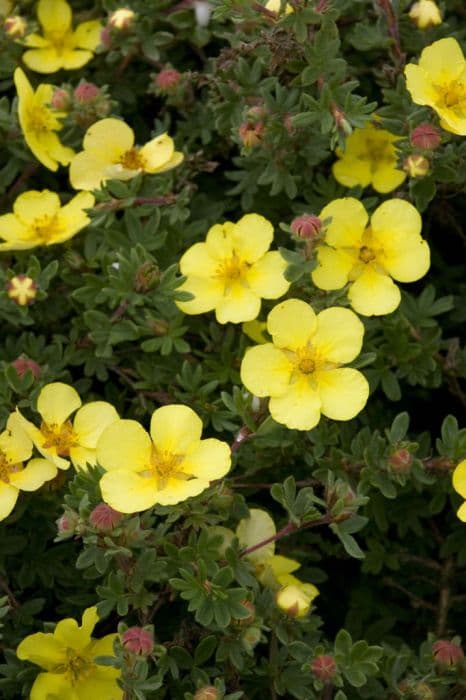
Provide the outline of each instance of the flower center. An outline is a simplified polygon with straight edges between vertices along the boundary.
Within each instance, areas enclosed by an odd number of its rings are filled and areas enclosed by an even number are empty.
[[[1,481],[7,484],[10,483],[10,474],[18,472],[22,470],[23,466],[21,463],[12,464],[8,458],[2,450],[0,450],[0,481]]]
[[[185,481],[191,479],[192,475],[181,470],[179,467],[183,461],[184,455],[174,454],[165,450],[159,450],[154,444],[152,448],[150,467],[146,472],[142,472],[143,476],[155,477],[157,481],[157,488],[162,491],[167,485],[169,479],[175,479]]]
[[[30,131],[40,135],[56,129],[57,125],[56,119],[53,113],[44,105],[38,104],[36,100],[33,106],[27,112],[27,124],[26,131]]]
[[[394,161],[394,150],[391,142],[385,139],[379,139],[367,138],[366,145],[366,152],[365,159],[369,160],[371,165],[372,170],[379,167],[381,163],[385,162],[386,163]]]
[[[446,85],[437,88],[439,95],[439,100],[445,107],[452,108],[456,108],[462,112],[464,112],[466,108],[466,85],[462,82],[458,80],[454,80]]]
[[[44,442],[42,446],[43,448],[48,449],[55,448],[57,455],[63,457],[69,457],[70,451],[71,448],[77,445],[77,437],[73,430],[71,421],[67,421],[61,425],[55,424],[48,424],[43,422],[40,429]]]
[[[310,375],[315,372],[319,363],[319,359],[315,350],[309,343],[307,346],[298,349],[293,353],[290,358],[298,372],[305,375]]]
[[[138,148],[134,147],[124,153],[121,157],[119,161],[124,168],[130,170],[144,170],[145,164],[145,160],[141,154]]]
[[[67,648],[66,653],[66,660],[64,664],[56,667],[54,670],[55,673],[64,673],[68,681],[73,685],[89,677],[95,668],[95,664],[88,660],[78,655],[75,649]]]
[[[249,266],[246,262],[242,261],[234,251],[232,257],[226,258],[218,265],[216,273],[219,278],[223,281],[226,286],[226,291],[228,291],[230,284],[236,281],[240,281]]]
[[[62,232],[62,228],[56,216],[52,216],[44,215],[44,216],[36,218],[31,225],[31,230],[32,230],[34,239],[44,243],[46,243],[52,240]]]
[[[367,264],[367,263],[371,262],[376,259],[376,255],[373,249],[367,246],[362,246],[360,249],[359,254],[359,258],[362,262]]]

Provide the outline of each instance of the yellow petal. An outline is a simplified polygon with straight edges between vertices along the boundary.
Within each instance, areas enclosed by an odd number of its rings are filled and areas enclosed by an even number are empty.
[[[91,20],[79,24],[73,34],[73,42],[76,47],[90,51],[94,51],[101,42],[100,36],[102,29],[102,25],[100,21],[96,20]]]
[[[317,322],[315,314],[311,306],[302,300],[294,299],[289,299],[275,306],[269,314],[267,321],[267,326],[268,332],[272,335],[274,345],[283,348],[294,350],[305,346],[315,331]]]
[[[288,290],[290,286],[290,282],[286,280],[284,274],[287,267],[287,263],[278,251],[264,253],[266,254],[248,269],[246,276],[247,282],[253,292],[262,298],[269,299],[275,299],[285,294]]]
[[[92,674],[79,680],[79,700],[95,699],[110,700],[123,700],[123,691],[118,685],[116,679],[120,677],[122,671],[111,667],[97,666],[92,670]],[[102,655],[114,656],[113,652]],[[114,637],[117,635],[109,635]],[[62,696],[58,696],[62,700]]]
[[[78,697],[70,687],[66,674],[49,673],[40,673],[35,680],[31,690],[29,700],[42,700],[50,698],[64,700],[77,700]]]
[[[57,466],[57,468],[65,470],[69,468],[70,464],[68,460],[56,455],[56,447],[48,448],[44,448],[44,445],[47,441],[40,430],[32,423],[24,418],[17,408],[15,414],[15,419],[31,440],[43,456]]]
[[[34,48],[48,48],[52,46],[52,42],[48,39],[36,33],[32,33],[27,35],[27,36],[23,38],[22,43],[26,46]],[[24,60],[24,53],[21,60]]]
[[[267,219],[257,214],[247,214],[240,219],[234,226],[232,233],[233,245],[239,256],[243,260],[249,263],[253,263],[259,260],[268,250],[273,239],[273,226]]]
[[[106,472],[100,480],[100,486],[103,500],[113,508],[122,513],[133,513],[146,510],[156,504],[158,492],[156,479],[139,476],[137,472],[121,469]]]
[[[81,400],[78,394],[74,388],[61,382],[57,382],[46,385],[39,394],[37,402],[37,410],[45,422],[50,425],[53,424],[62,425],[73,412],[81,406]]]
[[[399,289],[388,275],[380,274],[372,269],[371,265],[366,265],[363,274],[356,281],[351,284],[348,294],[348,298],[352,306],[356,312],[364,316],[383,315],[391,313],[398,307],[401,300],[401,295]]]
[[[436,41],[422,51],[419,61],[419,67],[428,75],[433,84],[441,85],[447,83],[459,77],[465,68],[465,59],[460,46],[457,40],[451,37],[447,37]]]
[[[58,216],[59,227],[62,232],[54,237],[53,242],[58,243],[67,240],[73,236],[79,231],[87,226],[90,222],[89,216],[85,213],[84,209],[89,209],[93,207],[95,202],[93,195],[89,192],[81,192],[72,198],[70,202],[61,209]]]
[[[63,61],[61,56],[57,52],[56,48],[52,46],[48,46],[44,48],[30,49],[23,54],[22,59],[26,66],[33,71],[44,74],[51,74],[60,70],[63,66]]]
[[[277,578],[283,576],[288,576],[294,571],[298,570],[301,565],[298,561],[292,559],[281,555],[274,555],[267,561],[267,564],[271,569],[276,579]]]
[[[19,243],[23,242],[27,243],[30,238],[30,230],[22,223],[18,220],[14,214],[6,214],[1,216],[0,217],[0,238],[13,244],[17,242]]]
[[[93,57],[93,53],[87,50],[74,49],[63,52],[62,59],[62,65],[65,70],[74,70],[78,69],[82,67],[90,61]]]
[[[0,434],[0,450],[4,452],[8,459],[13,463],[21,463],[28,459],[32,453],[32,442],[22,426],[20,421],[16,413],[11,413],[7,422],[6,430]]]
[[[132,148],[134,143],[134,134],[132,129],[124,122],[118,119],[112,118],[105,118],[91,125],[84,136],[83,145],[84,150],[100,158],[109,164],[118,162],[122,155]]]
[[[206,244],[210,254],[213,258],[221,260],[230,258],[233,254],[234,250],[233,241],[233,231],[235,225],[231,222],[226,222],[223,224],[216,224],[210,228],[206,236]]]
[[[243,280],[233,280],[224,294],[217,304],[215,309],[217,321],[222,324],[230,322],[235,323],[239,323],[255,319],[259,314],[261,306],[261,300],[257,294],[243,284]]]
[[[149,435],[137,421],[124,419],[116,421],[107,426],[100,436],[97,445],[97,462],[107,471],[115,470],[144,471],[150,463],[152,447],[152,442]]]
[[[274,536],[276,532],[274,521],[268,513],[261,509],[251,508],[249,511],[249,517],[240,520],[236,529],[236,535],[239,541],[240,547],[246,549],[254,546],[260,542]],[[256,565],[268,560],[274,555],[275,547],[274,541],[269,543],[247,555],[247,559]]]
[[[333,290],[342,288],[348,281],[349,274],[357,260],[356,255],[340,249],[337,250],[325,245],[320,245],[317,250],[317,256],[318,266],[313,270],[311,274],[313,282],[318,288],[326,290]]]
[[[88,448],[95,449],[98,441],[104,429],[112,423],[119,420],[118,413],[111,404],[104,401],[96,401],[86,404],[77,411],[73,425],[73,429],[78,439],[79,444]]]
[[[194,294],[194,298],[188,301],[176,301],[176,305],[183,313],[195,315],[213,310],[220,302],[223,296],[224,286],[223,282],[217,278],[213,277],[205,278],[190,276],[177,290],[184,291]]]
[[[392,165],[385,165],[376,169],[373,176],[372,183],[373,188],[378,192],[384,194],[392,191],[401,185],[406,178],[406,173],[396,168],[396,162]]]
[[[369,385],[362,373],[352,368],[338,368],[325,371],[319,371],[314,374],[318,385],[318,391],[321,401],[321,410],[323,415],[335,420],[349,420],[356,416],[365,406],[369,393]]]
[[[320,420],[321,406],[320,398],[317,392],[306,378],[300,379],[289,386],[286,392],[283,396],[270,398],[269,409],[270,413],[276,422],[286,425],[289,429],[305,430],[309,430],[316,426]]]
[[[164,165],[162,165],[157,169],[156,173],[162,173],[167,171],[176,167],[183,162],[184,158],[184,154],[178,151],[174,151],[170,159],[166,161]]]
[[[78,651],[85,649],[91,643],[91,635],[95,626],[99,620],[96,607],[90,607],[83,612],[82,619],[82,624],[78,625],[77,621],[71,618],[64,619],[58,622],[54,631],[54,636],[56,640],[66,648]]]
[[[428,105],[433,106],[436,102],[437,96],[430,78],[420,66],[413,64],[408,64],[405,69],[406,86],[411,95],[413,102],[420,105]]]
[[[140,154],[145,161],[144,168],[144,172],[151,173],[157,173],[171,158],[174,151],[174,143],[172,138],[165,133],[156,137],[144,145],[140,150]]]
[[[152,415],[150,428],[150,432],[153,442],[159,450],[165,450],[171,453],[178,454],[184,454],[192,445],[197,446],[201,438],[202,430],[202,422],[198,415],[188,406],[177,404],[172,404],[157,409]]]
[[[205,278],[215,277],[218,274],[219,260],[212,257],[206,244],[201,242],[193,245],[183,254],[179,262],[181,274],[189,277],[191,276]]]
[[[29,137],[25,132],[25,139],[30,149],[38,160],[49,169],[55,171],[58,169],[58,163],[65,166],[69,164],[74,155],[74,151],[70,148],[63,146],[60,141],[56,133],[52,132],[44,132],[38,140],[31,136]]]
[[[40,23],[46,33],[52,33],[57,35],[64,34],[68,31],[71,26],[72,16],[71,8],[65,0],[39,0],[37,11],[37,15]]]
[[[245,387],[253,394],[260,397],[269,396],[279,396],[285,393],[288,387],[293,369],[293,365],[282,351],[269,342],[247,349],[241,365],[241,380]]]
[[[335,162],[332,167],[332,172],[335,178],[338,182],[346,187],[352,187],[359,185],[366,188],[371,182],[372,178],[371,165],[369,159],[360,159],[344,155],[343,158]]]
[[[362,203],[355,199],[350,197],[333,200],[320,213],[319,218],[323,221],[326,219],[332,219],[326,228],[325,241],[328,245],[336,247],[350,246],[359,246],[360,242],[368,221],[368,215]]]
[[[114,656],[114,643],[118,636],[117,634],[113,633],[114,634],[109,634],[99,639],[93,639],[90,646],[89,652],[90,656],[94,658],[98,656]],[[119,672],[116,668],[115,670]]]
[[[287,614],[293,617],[304,617],[309,611],[311,602],[305,592],[300,587],[293,585],[287,585],[278,592],[276,600],[278,607]]]
[[[452,480],[453,488],[464,498],[466,498],[466,459],[460,462],[455,469],[452,476]]]
[[[371,225],[373,236],[384,246],[389,244],[391,239],[396,238],[398,246],[400,245],[404,238],[408,236],[420,234],[422,226],[422,220],[420,214],[414,206],[405,200],[394,198],[384,202],[376,209],[371,218]]]
[[[461,521],[466,522],[466,502],[464,503],[463,503],[457,511],[457,516]]]
[[[47,459],[36,458],[29,461],[25,468],[18,472],[10,474],[10,483],[17,489],[25,491],[34,491],[40,488],[45,482],[54,478],[57,473],[57,467]]]
[[[231,464],[231,450],[227,443],[214,438],[209,438],[193,444],[187,451],[181,467],[184,472],[188,473],[197,478],[206,481],[211,481],[222,478],[230,470]]]
[[[64,663],[66,659],[66,648],[50,633],[35,633],[24,638],[17,648],[16,653],[17,657],[21,660],[27,660],[47,670],[51,670]]]
[[[60,209],[60,201],[57,194],[48,190],[38,191],[31,190],[23,193],[16,198],[13,208],[15,214],[22,223],[26,225],[30,225],[35,223],[36,219],[41,219],[45,217],[53,217]]]
[[[201,479],[192,479],[188,481],[169,478],[165,487],[161,490],[157,491],[155,498],[157,503],[161,505],[175,505],[188,499],[197,496],[209,487],[209,482]]]
[[[346,363],[352,361],[361,351],[364,333],[364,326],[355,313],[348,309],[337,307],[331,307],[317,314],[317,329],[312,339],[312,344],[318,354],[327,361],[338,363]]]
[[[17,500],[19,493],[18,489],[11,485],[0,481],[0,521],[1,521],[8,517],[13,510]]]
[[[256,320],[245,322],[242,325],[242,330],[245,335],[256,343],[262,344],[267,342],[266,331],[267,326],[265,322],[260,321]]]
[[[97,459],[96,450],[91,448],[87,448],[80,445],[75,445],[70,448],[69,455],[72,463],[77,470],[86,470],[88,464],[93,466],[97,464]]]
[[[82,151],[73,157],[70,164],[69,173],[70,182],[73,188],[77,190],[98,190],[105,181],[108,164],[108,160],[101,152],[97,155],[88,151]]]

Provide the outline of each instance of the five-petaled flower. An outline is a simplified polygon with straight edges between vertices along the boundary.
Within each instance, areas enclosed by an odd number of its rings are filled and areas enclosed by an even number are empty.
[[[25,418],[17,408],[16,415],[19,423],[42,455],[51,461],[60,469],[68,469],[71,461],[75,467],[85,469],[87,464],[95,465],[96,461],[96,446],[98,439],[105,428],[119,418],[115,408],[109,403],[102,401],[90,402],[81,407],[81,399],[74,388],[61,382],[56,382],[44,386],[37,399],[37,410],[43,420],[39,428]],[[68,416],[79,408],[72,423]]]
[[[16,503],[20,491],[30,492],[39,489],[43,484],[56,476],[57,470],[55,465],[45,459],[39,458],[31,459],[33,445],[31,440],[18,424],[15,414],[11,414],[8,420],[6,428],[0,435],[0,520],[5,519],[12,511]],[[23,463],[30,460],[26,465]]]
[[[100,482],[103,500],[115,509],[123,513],[132,513],[145,510],[156,504],[173,505],[199,494],[208,488],[210,481],[221,478],[230,470],[230,447],[225,442],[212,438],[201,440],[202,421],[192,409],[183,405],[169,405],[157,409],[152,416],[149,435],[139,423],[133,420],[120,420],[106,427],[97,444],[97,461],[106,471]]]
[[[56,133],[62,129],[63,125],[60,119],[67,114],[54,110],[50,107],[54,92],[53,86],[48,84],[40,84],[35,92],[21,68],[17,68],[14,73],[14,80],[18,95],[18,118],[27,144],[34,156],[49,170],[56,171],[59,164],[67,165],[74,155],[74,151],[70,148],[63,146]]]
[[[70,183],[77,190],[98,190],[108,180],[129,180],[141,173],[153,174],[165,172],[179,165],[183,159],[183,154],[175,150],[174,142],[166,133],[159,135],[141,147],[134,146],[134,132],[125,122],[114,118],[105,118],[91,125],[84,136],[83,150],[74,157],[70,165]]]
[[[70,700],[84,700],[88,698],[99,698],[107,700],[123,700],[123,691],[116,682],[122,672],[114,667],[101,665],[96,662],[97,657],[114,657],[113,643],[118,634],[109,634],[100,639],[94,639],[91,635],[99,619],[96,608],[92,607],[85,610],[82,616],[82,624],[79,626],[75,619],[67,618],[58,622],[53,633],[37,633],[27,636],[19,645],[16,651],[18,659],[30,661],[46,671],[38,674],[31,690],[30,700],[46,700],[50,698],[66,698]]]
[[[301,300],[289,299],[275,306],[268,316],[267,328],[274,342],[255,346],[247,350],[241,365],[241,379],[246,388],[255,395],[261,397],[270,396],[269,410],[274,420],[292,429],[309,430],[318,424],[321,414],[335,420],[349,420],[356,416],[365,406],[369,392],[369,385],[359,370],[340,366],[355,359],[361,349],[364,332],[363,324],[351,310],[334,307],[328,308],[316,315],[310,305]]]
[[[84,211],[94,206],[94,196],[88,192],[80,192],[67,204],[61,208],[60,199],[56,193],[46,190],[40,192],[31,190],[18,196],[13,206],[13,212],[0,216],[0,237],[4,242],[0,241],[0,251],[11,250],[23,250],[43,245],[47,246],[63,242],[71,238],[91,221]]]
[[[255,319],[258,315],[261,307],[261,298],[275,299],[285,294],[290,285],[284,275],[287,265],[279,251],[268,251],[273,238],[273,226],[268,220],[258,214],[249,214],[242,217],[237,223],[227,222],[215,225],[208,231],[205,242],[196,243],[184,253],[180,261],[180,271],[187,279],[178,290],[189,292],[194,295],[194,299],[177,303],[178,307],[187,314],[198,314],[215,310],[217,321],[223,324],[229,322],[238,323]]]
[[[61,69],[73,70],[81,68],[93,57],[93,53],[100,42],[101,23],[96,20],[87,21],[78,25],[73,32],[72,25],[72,11],[70,5],[64,0],[39,0],[37,11],[38,20],[43,30],[43,35],[34,33],[27,36],[24,41],[24,45],[31,48],[25,52],[22,58],[27,67],[34,71],[45,74],[54,73]]]
[[[339,159],[333,164],[332,171],[335,178],[339,183],[347,187],[353,187],[357,185],[364,187],[371,185],[378,193],[388,193],[401,185],[407,175],[397,167],[397,153],[395,144],[401,138],[370,123],[363,128],[357,129],[347,137],[344,152],[338,149],[336,153]]]
[[[421,237],[422,220],[416,208],[406,201],[395,198],[382,203],[373,213],[369,223],[369,216],[361,202],[353,198],[342,198],[330,202],[320,213],[321,220],[332,219],[326,228],[324,243],[317,250],[318,267],[312,272],[313,283],[323,290],[337,290],[349,283],[348,298],[355,311],[364,316],[389,314],[397,308],[401,299],[400,290],[392,279],[401,282],[412,282],[418,280],[426,274],[430,264],[430,251],[427,243]]]
[[[440,118],[440,126],[447,131],[459,135],[466,135],[466,61],[459,44],[454,38],[448,37],[435,42],[422,51],[418,65],[410,63],[405,67],[406,84],[413,100],[416,104],[430,106]]]
[[[35,281],[30,277],[24,274],[20,274],[11,278],[6,285],[6,289],[8,297],[17,304],[21,306],[25,306],[33,303],[36,297],[38,287]]]
[[[466,499],[466,458],[458,464],[453,473],[452,482],[453,480],[453,487],[459,494],[461,496]],[[457,516],[461,521],[466,522],[466,501],[460,506],[457,512]]]

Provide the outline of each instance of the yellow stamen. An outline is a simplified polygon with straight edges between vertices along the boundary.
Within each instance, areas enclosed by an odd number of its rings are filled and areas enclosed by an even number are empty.
[[[23,469],[23,465],[20,463],[12,463],[10,459],[6,456],[4,452],[0,450],[0,481],[1,481],[9,485],[10,481],[10,474],[19,472]]]
[[[40,430],[45,441],[42,446],[43,448],[48,449],[55,448],[57,456],[65,457],[69,457],[71,448],[77,445],[77,437],[73,430],[71,421],[67,421],[61,425],[42,423]]]
[[[168,479],[175,479],[185,481],[193,478],[193,475],[180,470],[178,467],[183,461],[185,455],[174,454],[165,450],[160,450],[153,444],[150,464],[146,471],[140,472],[141,476],[156,478],[158,490],[163,490],[167,485]]]
[[[140,152],[138,148],[134,147],[124,153],[120,158],[120,162],[125,169],[132,170],[144,170],[146,162]]]

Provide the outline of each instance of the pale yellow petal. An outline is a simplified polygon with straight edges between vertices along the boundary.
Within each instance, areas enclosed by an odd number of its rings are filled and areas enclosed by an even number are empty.
[[[259,314],[261,306],[261,301],[260,297],[244,284],[242,280],[232,280],[226,289],[222,297],[217,304],[215,310],[217,321],[222,324],[229,323],[239,323],[255,319]]]
[[[371,183],[372,177],[371,165],[369,160],[352,157],[345,152],[342,158],[334,163],[332,167],[332,172],[336,181],[348,188],[358,185],[366,187]]]
[[[61,382],[57,382],[46,385],[39,394],[37,402],[37,410],[45,422],[50,425],[54,424],[59,425],[63,424],[74,411],[81,406],[81,400],[78,394],[74,388]]]
[[[70,50],[63,52],[62,59],[62,67],[66,70],[75,70],[80,68],[87,64],[93,57],[93,53],[87,50],[83,50],[75,48],[75,49]]]
[[[356,281],[351,284],[348,294],[348,298],[355,311],[363,316],[382,315],[388,314],[392,312],[398,307],[401,300],[401,294],[399,289],[388,275],[380,274],[374,270],[370,265],[366,265],[366,268],[363,273]]]
[[[73,188],[77,190],[99,190],[106,179],[106,172],[108,165],[108,160],[101,152],[97,155],[89,151],[82,151],[73,157],[70,164],[69,173],[70,182]]]
[[[452,480],[453,488],[464,498],[466,498],[466,459],[460,462],[455,469],[452,476]]]
[[[422,220],[420,215],[416,208],[407,201],[398,198],[394,198],[384,202],[376,209],[371,218],[371,226],[373,235],[383,246],[388,245],[391,239],[395,238],[399,246],[404,238],[411,235],[419,235],[422,227]]]
[[[15,414],[15,420],[26,433],[42,455],[60,469],[65,470],[70,467],[70,461],[57,455],[56,447],[47,448],[43,446],[47,443],[47,439],[42,433],[34,424],[24,418],[17,408]]]
[[[69,203],[62,207],[57,218],[61,232],[55,236],[53,242],[57,243],[67,240],[73,236],[79,231],[86,227],[90,222],[89,216],[85,213],[85,209],[89,209],[93,207],[95,201],[93,195],[89,192],[81,192],[73,197]]]
[[[62,58],[58,53],[55,47],[51,46],[47,47],[27,50],[22,56],[22,60],[29,69],[36,72],[44,74],[51,74],[60,70],[63,66],[63,62]]]
[[[267,512],[261,509],[251,508],[249,511],[249,517],[240,520],[236,529],[236,535],[242,548],[246,549],[254,546],[260,542],[276,535],[276,528],[273,520]],[[274,555],[275,547],[274,541],[269,543],[247,555],[247,559],[256,565],[268,560]]]
[[[447,37],[434,42],[429,46],[423,49],[419,61],[419,67],[428,75],[433,84],[441,85],[447,83],[459,77],[464,70],[465,66],[465,59],[460,46],[457,40],[451,37]]]
[[[152,442],[149,435],[137,421],[124,419],[113,422],[104,429],[97,443],[97,461],[106,471],[117,470],[135,471],[145,471],[150,463],[152,448]]]
[[[230,470],[231,464],[231,450],[227,443],[214,438],[209,438],[193,444],[187,451],[181,466],[182,471],[204,481],[211,481],[222,478]]]
[[[321,402],[321,413],[327,417],[336,420],[349,420],[356,416],[365,406],[369,393],[369,385],[362,373],[352,368],[338,368],[325,371],[318,371],[314,375],[318,385],[318,390]]]
[[[110,403],[103,401],[96,401],[85,404],[77,412],[73,424],[73,429],[80,445],[88,448],[95,449],[99,438],[105,428],[119,419],[117,411]]]
[[[48,190],[38,191],[30,190],[19,195],[16,199],[13,208],[15,214],[24,225],[29,225],[34,224],[37,219],[41,219],[45,217],[53,217],[60,209],[60,200],[57,194]]]
[[[327,205],[320,213],[319,218],[323,221],[327,219],[331,219],[325,230],[325,242],[329,245],[336,247],[350,246],[358,246],[361,240],[369,218],[363,204],[354,198],[347,197],[334,200]]]
[[[79,445],[75,445],[70,448],[70,453],[69,453],[71,461],[77,470],[86,470],[88,464],[93,466],[97,464],[97,460],[96,449],[89,448]]]
[[[101,479],[100,484],[103,500],[114,509],[122,513],[133,513],[146,510],[157,503],[158,488],[156,479],[139,476],[136,472],[122,469],[119,469],[106,472]]]
[[[78,48],[87,50],[93,52],[101,42],[100,36],[102,29],[102,25],[100,21],[96,20],[91,20],[79,24],[76,28],[73,34],[73,42]]]
[[[183,162],[184,158],[184,154],[178,151],[174,151],[170,159],[166,161],[163,165],[159,166],[156,172],[158,173],[162,173],[172,169],[176,167]]]
[[[295,350],[305,346],[315,331],[317,322],[315,314],[311,306],[302,300],[294,299],[289,299],[275,306],[269,314],[267,321],[267,329],[273,338],[273,342],[277,347]]]
[[[63,35],[71,28],[72,14],[70,5],[64,0],[39,0],[37,8],[37,14],[39,21],[43,28],[46,34]]]
[[[321,403],[319,395],[308,380],[304,378],[299,378],[296,382],[290,384],[286,392],[283,396],[271,398],[269,404],[269,411],[275,421],[285,425],[290,429],[305,430],[309,430],[315,427],[318,423],[320,419],[321,409]]]
[[[28,462],[25,468],[18,472],[10,474],[10,484],[20,490],[27,491],[34,491],[40,488],[45,482],[54,478],[57,474],[57,467],[47,459],[35,458]]]
[[[183,254],[179,262],[181,274],[190,277],[210,278],[216,276],[218,272],[219,263],[218,259],[212,257],[206,244],[202,242],[193,245]],[[1,225],[1,217],[0,222]]]
[[[257,214],[247,214],[240,219],[234,226],[232,233],[233,246],[241,259],[249,263],[253,263],[259,260],[268,250],[273,239],[274,230],[271,222],[266,219],[262,216]]]
[[[224,288],[224,284],[220,279],[213,277],[206,278],[190,276],[178,289],[178,291],[185,291],[194,295],[194,298],[188,301],[176,301],[177,307],[186,314],[198,314],[207,312],[213,310],[220,302],[223,296]]]
[[[206,236],[206,244],[211,255],[213,257],[220,260],[231,258],[234,252],[233,239],[233,232],[235,225],[231,222],[226,222],[223,224],[216,224],[210,228]]]
[[[420,66],[413,64],[408,64],[404,70],[406,81],[406,86],[410,94],[412,99],[416,104],[433,106],[436,102],[437,96],[430,78]]]
[[[174,151],[174,143],[172,138],[165,133],[156,137],[144,145],[140,150],[140,154],[144,160],[144,164],[143,171],[149,173],[157,173],[171,158]]]
[[[58,639],[51,633],[43,633],[39,632],[28,636],[24,638],[17,648],[16,653],[17,657],[21,660],[27,660],[47,670],[51,670],[64,663],[66,656],[66,649]]]
[[[373,188],[378,192],[384,194],[388,193],[399,187],[403,183],[406,178],[406,173],[403,171],[396,168],[396,163],[385,165],[376,169],[373,176],[372,183]]]
[[[349,274],[358,259],[354,256],[358,253],[352,254],[345,250],[331,248],[325,245],[320,245],[317,250],[317,258],[318,266],[313,270],[311,274],[313,282],[318,288],[326,290],[334,290],[342,288],[348,282]]]
[[[20,463],[26,461],[31,456],[33,444],[31,440],[25,431],[17,414],[12,412],[8,419],[5,431],[0,434],[0,450],[4,452],[8,459],[13,463]]]
[[[272,343],[267,343],[247,349],[241,365],[241,380],[244,385],[253,395],[261,397],[268,396],[279,396],[285,393],[288,387],[293,370],[293,366],[283,351],[277,348]]]
[[[153,441],[157,449],[166,451],[176,454],[185,454],[189,447],[193,445],[197,446],[201,438],[202,430],[202,422],[198,415],[189,407],[181,404],[172,404],[157,409],[152,415],[150,429],[150,433]]]
[[[312,338],[312,344],[319,355],[327,361],[338,363],[346,363],[352,361],[361,351],[364,333],[364,326],[355,313],[348,309],[337,307],[331,307],[320,312],[317,316],[317,329]]]
[[[34,241],[31,239],[30,230],[24,223],[20,222],[14,214],[5,214],[0,217],[0,238],[13,244],[22,242],[27,243],[29,240],[33,245]]]
[[[284,274],[287,267],[287,263],[278,251],[268,252],[248,269],[246,276],[247,282],[253,292],[262,298],[269,299],[275,299],[285,294],[288,290],[290,286],[290,282],[286,279]]]
[[[118,119],[112,118],[106,118],[94,123],[89,127],[84,137],[83,144],[83,149],[100,158],[109,164],[118,162],[122,155],[131,149],[134,143],[134,134],[132,129],[124,122]]]
[[[0,521],[1,521],[8,517],[13,510],[18,498],[19,492],[17,488],[12,485],[6,483],[0,480]]]
[[[201,479],[192,479],[188,481],[169,478],[165,487],[157,491],[155,498],[157,503],[161,505],[175,505],[188,499],[197,496],[209,487],[209,482]]]

